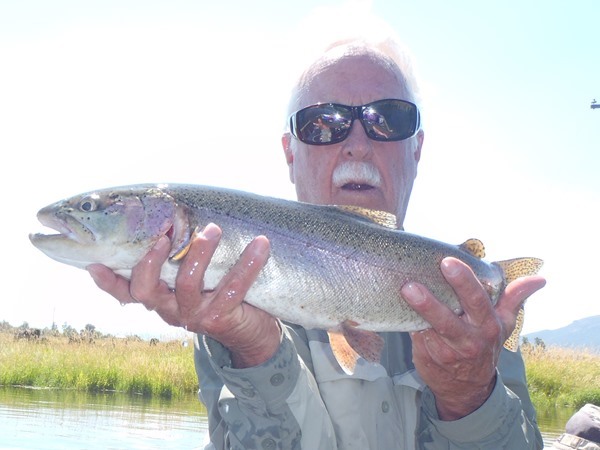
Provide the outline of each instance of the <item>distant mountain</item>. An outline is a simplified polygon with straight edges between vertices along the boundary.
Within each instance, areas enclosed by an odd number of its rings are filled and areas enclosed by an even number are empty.
[[[554,346],[576,348],[585,348],[596,352],[600,352],[600,315],[589,317],[575,321],[569,325],[555,330],[544,330],[530,333],[524,336],[533,344],[535,339],[540,338],[548,346]]]

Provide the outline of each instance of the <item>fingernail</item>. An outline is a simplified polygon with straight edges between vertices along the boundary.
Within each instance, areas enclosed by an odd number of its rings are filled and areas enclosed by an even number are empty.
[[[208,223],[202,232],[202,236],[206,239],[208,240],[212,240],[216,239],[221,235],[221,231],[219,227],[212,223]]]
[[[419,285],[409,282],[402,287],[402,294],[404,298],[412,304],[422,304],[425,300],[425,294]]]
[[[269,243],[267,239],[263,236],[259,236],[254,239],[252,243],[251,251],[252,255],[256,257],[264,255],[265,253],[269,251]]]
[[[459,266],[454,260],[447,258],[446,258],[442,261],[441,265],[441,269],[444,274],[445,275],[449,277],[453,277],[457,275],[460,271],[460,267]]]

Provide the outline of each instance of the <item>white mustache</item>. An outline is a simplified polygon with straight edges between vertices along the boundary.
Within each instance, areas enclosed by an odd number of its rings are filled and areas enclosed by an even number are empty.
[[[381,183],[381,176],[377,168],[371,163],[355,161],[345,161],[334,169],[332,176],[332,182],[335,187],[342,187],[349,183],[369,185],[375,187],[380,187]]]

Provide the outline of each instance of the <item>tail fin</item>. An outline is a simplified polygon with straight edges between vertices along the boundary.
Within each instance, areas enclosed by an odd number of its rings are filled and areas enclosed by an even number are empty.
[[[516,279],[525,276],[536,275],[543,265],[543,260],[536,258],[529,257],[527,258],[519,258],[495,262],[503,269],[505,279],[507,284]],[[504,343],[504,347],[511,351],[516,352],[518,348],[520,340],[520,335],[523,327],[524,319],[524,309],[522,306],[517,317],[515,329],[510,336]]]
[[[503,270],[505,279],[507,284],[520,277],[536,275],[543,265],[543,260],[531,257],[526,257],[524,258],[518,258],[496,262]]]

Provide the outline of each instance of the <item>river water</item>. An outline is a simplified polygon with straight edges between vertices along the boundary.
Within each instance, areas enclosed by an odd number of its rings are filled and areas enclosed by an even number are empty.
[[[39,389],[0,388],[0,449],[59,449],[63,450],[86,449],[159,449],[163,450],[178,449],[200,449],[208,433],[206,412],[196,397],[177,401],[149,399],[144,397],[115,393],[85,393],[74,391]]]
[[[69,450],[82,449],[91,450],[100,449],[139,450],[202,449],[208,433],[206,412],[195,396],[181,400],[159,400],[117,393],[85,393],[74,391],[0,387],[0,449],[54,449]],[[537,413],[540,425],[547,447],[560,434],[573,410],[563,409]]]

